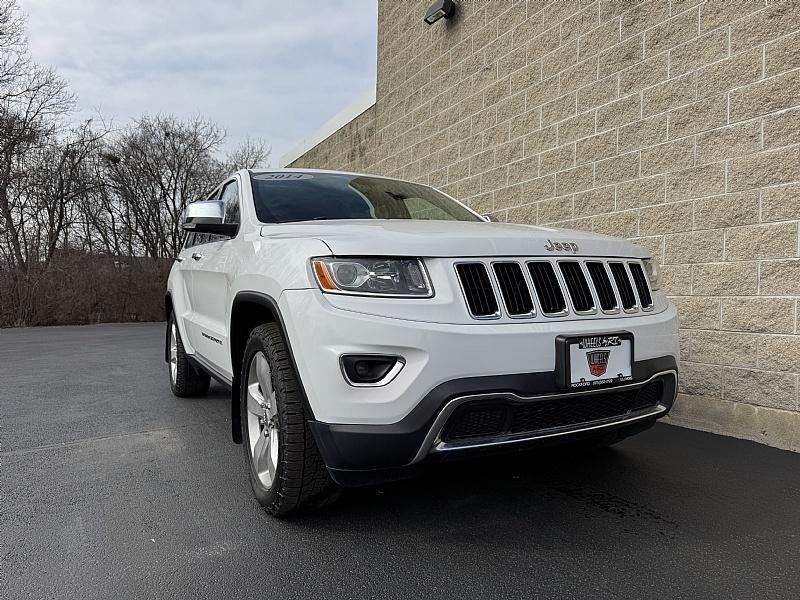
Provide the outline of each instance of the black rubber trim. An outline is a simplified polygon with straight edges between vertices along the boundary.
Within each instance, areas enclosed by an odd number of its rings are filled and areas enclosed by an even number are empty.
[[[224,375],[212,367],[209,361],[206,360],[197,354],[193,355],[187,355],[186,356],[191,365],[196,369],[206,373],[229,390],[232,390],[232,381]]]
[[[594,438],[598,435],[598,431],[582,431],[565,436],[528,440],[508,445],[485,447],[436,454],[428,458],[429,462],[448,462],[473,459],[478,456],[502,456],[511,453],[578,442]],[[344,487],[355,487],[377,485],[415,477],[425,466],[425,462],[402,467],[369,469],[344,469],[328,468],[328,472],[337,484]],[[606,427],[603,431],[604,435],[617,435],[621,440],[651,428],[660,416],[632,423],[623,423]]]
[[[463,378],[449,381],[439,385],[423,398],[420,402],[407,416],[397,423],[385,425],[365,425],[331,424],[315,421],[309,422],[328,469],[356,470],[392,468],[409,464],[413,460],[440,410],[452,399],[460,396],[484,393],[512,393],[522,397],[554,393],[565,393],[564,389],[559,386],[555,372],[538,372],[533,373]],[[657,373],[677,369],[676,361],[671,355],[659,358],[635,362],[632,368],[634,384],[643,382]],[[671,403],[674,395],[674,387],[670,384],[665,391],[665,401]]]

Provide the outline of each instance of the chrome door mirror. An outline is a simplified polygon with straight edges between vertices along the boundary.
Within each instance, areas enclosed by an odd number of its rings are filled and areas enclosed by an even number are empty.
[[[185,211],[183,225],[184,229],[196,230],[197,224],[222,224],[224,217],[224,205],[222,201],[213,200],[211,201],[196,201],[188,204]]]
[[[185,210],[182,226],[185,231],[233,236],[238,229],[238,224],[224,223],[224,202],[216,200],[210,201],[196,201],[189,204]]]

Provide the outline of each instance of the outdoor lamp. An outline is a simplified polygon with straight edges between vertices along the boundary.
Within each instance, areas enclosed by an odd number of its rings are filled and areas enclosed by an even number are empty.
[[[453,0],[438,0],[429,8],[424,20],[428,25],[432,25],[437,21],[442,18],[448,19],[453,16],[455,9],[455,5]]]

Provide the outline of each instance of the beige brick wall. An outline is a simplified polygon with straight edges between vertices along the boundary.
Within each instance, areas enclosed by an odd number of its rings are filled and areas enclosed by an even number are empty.
[[[456,19],[427,27],[421,20],[430,1],[380,0],[377,104],[295,162],[293,166],[359,170],[421,181],[441,188],[480,211],[508,221],[557,225],[629,237],[662,260],[666,288],[680,310],[683,379],[673,421],[800,450],[800,408],[798,404],[800,249],[800,3],[785,1],[600,0],[595,2],[499,0],[460,1]]]

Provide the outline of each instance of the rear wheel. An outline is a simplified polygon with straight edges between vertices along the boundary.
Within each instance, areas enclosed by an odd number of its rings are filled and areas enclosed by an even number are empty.
[[[173,313],[171,313],[167,324],[169,335],[168,339],[169,349],[169,371],[170,383],[173,394],[178,397],[192,397],[203,396],[207,394],[210,386],[210,379],[209,375],[196,369],[189,361],[183,345],[178,327]]]
[[[330,478],[307,423],[307,416],[299,383],[282,333],[276,324],[266,324],[255,328],[250,334],[242,363],[240,408],[244,453],[254,495],[267,512],[274,516],[285,516],[304,508],[321,506],[333,500],[338,490]]]

